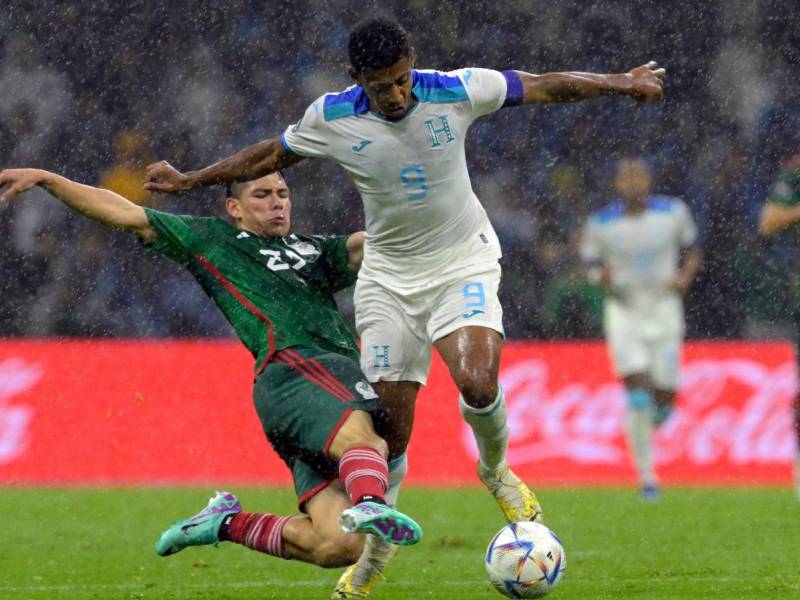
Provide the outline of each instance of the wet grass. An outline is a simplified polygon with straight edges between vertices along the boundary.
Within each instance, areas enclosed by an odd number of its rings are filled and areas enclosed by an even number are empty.
[[[561,586],[550,596],[555,599],[591,599],[800,598],[800,502],[787,490],[667,490],[660,502],[644,505],[630,489],[547,489],[540,491],[548,524],[564,540],[569,566]],[[167,559],[156,557],[152,544],[170,520],[197,512],[212,490],[160,488],[134,489],[20,489],[11,487],[0,490],[0,511],[4,518],[4,542],[0,548],[0,598],[224,598],[247,599],[328,598],[340,572],[268,557],[228,543],[216,548],[192,548]],[[426,536],[418,546],[402,549],[373,595],[376,600],[432,598],[482,599],[499,597],[485,579],[481,557],[490,538],[504,523],[491,498],[478,488],[434,489],[404,489],[400,504],[423,524]],[[288,489],[237,489],[246,509],[292,513],[295,499]]]

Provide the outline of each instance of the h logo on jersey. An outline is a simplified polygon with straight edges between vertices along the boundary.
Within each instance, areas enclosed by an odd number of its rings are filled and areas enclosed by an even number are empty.
[[[452,132],[446,115],[440,115],[439,117],[425,121],[432,143],[431,147],[434,148],[453,142],[455,138]],[[444,137],[443,142],[441,137],[442,133]],[[437,118],[439,122],[437,128]]]
[[[372,345],[373,353],[373,367],[377,369],[390,367],[389,356],[389,345]]]

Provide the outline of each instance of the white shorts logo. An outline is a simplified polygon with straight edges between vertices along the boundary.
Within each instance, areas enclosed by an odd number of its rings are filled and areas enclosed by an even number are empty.
[[[358,381],[355,386],[356,391],[366,400],[376,399],[378,396],[372,387],[368,382],[364,381]]]

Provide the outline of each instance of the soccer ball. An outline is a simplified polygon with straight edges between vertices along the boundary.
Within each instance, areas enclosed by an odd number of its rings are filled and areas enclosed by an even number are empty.
[[[566,567],[566,556],[559,539],[547,526],[534,522],[517,522],[506,526],[498,532],[490,542],[485,555],[485,565],[490,581],[501,594],[513,598],[537,598],[545,596],[558,584]]]

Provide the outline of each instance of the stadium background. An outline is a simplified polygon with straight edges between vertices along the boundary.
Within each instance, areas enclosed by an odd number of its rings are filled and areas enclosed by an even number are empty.
[[[795,300],[787,274],[795,268],[787,241],[768,245],[756,235],[755,217],[772,177],[800,131],[800,86],[796,72],[800,51],[795,0],[687,2],[536,2],[472,3],[428,1],[257,2],[242,0],[219,2],[128,2],[123,15],[116,2],[45,3],[10,0],[0,14],[0,165],[45,167],[84,182],[121,190],[138,202],[173,211],[206,213],[220,208],[221,190],[208,189],[186,198],[150,197],[141,190],[142,167],[152,159],[168,159],[180,168],[196,168],[225,156],[243,145],[281,133],[319,93],[346,87],[346,32],[356,20],[379,10],[397,16],[412,34],[421,67],[447,69],[468,65],[531,70],[623,71],[655,58],[668,69],[666,101],[644,107],[620,98],[602,98],[580,104],[503,110],[473,126],[468,153],[473,183],[499,233],[505,252],[502,298],[510,338],[583,338],[599,336],[600,293],[581,280],[574,239],[588,212],[613,199],[609,185],[614,159],[626,152],[641,153],[654,164],[658,191],[682,197],[696,214],[705,256],[704,267],[687,300],[690,338],[780,337],[788,334]],[[166,260],[143,255],[135,241],[88,223],[40,194],[0,209],[0,272],[11,274],[0,281],[0,336],[170,337],[231,335],[231,331],[187,274]],[[310,161],[290,170],[297,231],[349,232],[363,226],[359,198],[342,170],[325,161]]]
[[[796,598],[800,595],[800,522],[790,484],[795,449],[789,408],[796,389],[793,331],[795,257],[791,234],[769,244],[756,235],[756,214],[782,157],[797,147],[800,116],[800,18],[795,0],[481,2],[352,0],[57,2],[7,0],[0,8],[0,166],[38,166],[121,191],[136,201],[174,212],[218,212],[222,191],[213,189],[179,198],[143,195],[144,164],[166,158],[182,169],[205,165],[248,143],[277,134],[319,93],[346,86],[344,44],[351,24],[377,10],[394,15],[412,32],[421,67],[448,68],[469,65],[532,70],[623,71],[653,58],[668,68],[666,101],[646,106],[611,97],[573,105],[509,109],[482,120],[472,130],[468,154],[474,184],[505,247],[503,299],[509,336],[501,375],[509,400],[512,464],[540,493],[548,523],[566,543],[570,572],[554,597],[579,599]],[[153,540],[171,519],[197,511],[211,485],[234,484],[247,509],[291,513],[296,509],[286,470],[266,446],[250,403],[251,359],[188,274],[164,258],[145,255],[135,240],[79,218],[39,192],[0,208],[0,512],[6,518],[0,558],[0,596],[12,598],[327,598],[340,573],[277,560],[234,546],[193,549],[166,561],[151,552]],[[600,294],[580,278],[574,237],[589,212],[613,198],[609,186],[614,160],[629,151],[653,161],[658,191],[682,197],[696,214],[705,255],[703,269],[687,300],[690,338],[677,417],[657,438],[659,469],[667,483],[661,503],[641,504],[622,435],[624,400],[598,339]],[[440,361],[435,361],[431,383],[420,399],[402,507],[424,519],[426,540],[398,556],[373,596],[378,599],[497,597],[487,584],[479,558],[502,521],[491,497],[475,485],[473,452]],[[297,230],[349,232],[362,226],[360,201],[341,168],[311,160],[290,170]]]

